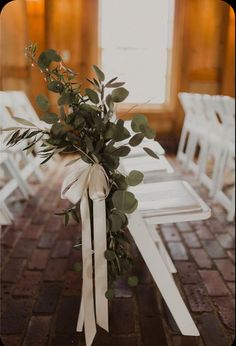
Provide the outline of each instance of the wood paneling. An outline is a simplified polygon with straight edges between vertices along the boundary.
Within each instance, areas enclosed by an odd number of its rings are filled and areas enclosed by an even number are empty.
[[[234,31],[235,21],[233,12],[225,1],[219,0],[175,0],[174,43],[172,53],[172,64],[169,76],[170,89],[169,102],[163,107],[144,107],[141,111],[147,115],[152,125],[156,130],[158,138],[162,138],[175,144],[180,132],[183,120],[183,112],[177,97],[178,91],[185,91],[214,94],[219,93],[234,96],[234,81],[235,77],[234,66],[235,53],[234,42]],[[33,102],[36,95],[46,91],[43,76],[36,69],[32,69],[25,60],[23,52],[25,46],[29,40],[38,43],[39,49],[52,48],[58,50],[63,57],[67,65],[78,72],[80,81],[84,83],[86,77],[90,77],[93,72],[91,67],[99,61],[98,42],[98,0],[18,0],[10,3],[5,7],[1,16],[1,66],[4,71],[0,80],[1,88],[20,89],[26,90]],[[125,109],[121,107],[118,113],[125,118],[130,118],[137,108],[125,115]],[[50,97],[52,102],[56,103],[55,95]]]
[[[221,90],[221,94],[230,96],[235,97],[235,14],[232,8],[230,8],[229,19],[228,24],[227,39],[224,59],[222,73]]]
[[[7,89],[11,90],[20,89],[27,91],[29,90],[28,79],[28,72],[27,63],[24,54],[24,48],[28,39],[28,33],[26,21],[26,9],[24,0],[18,0],[7,4],[2,10],[0,18],[0,50],[1,82],[1,89],[7,90]]]
[[[35,1],[27,0],[26,3],[27,18],[28,36],[28,41],[31,42],[37,43],[38,49],[40,51],[45,49],[46,34],[45,25],[45,0],[39,0]],[[35,105],[35,99],[38,94],[43,93],[47,93],[45,83],[42,75],[37,68],[31,68],[29,65],[29,83],[31,87],[28,95],[32,103]]]
[[[226,93],[226,88],[222,90],[222,80],[224,80],[225,71],[231,71],[233,67],[229,67],[229,59],[232,64],[232,42],[229,43],[228,34],[229,17],[230,7],[225,1],[217,0],[180,0],[184,14],[184,28],[182,37],[180,37],[181,42],[182,62],[179,68],[180,72],[179,91],[213,94],[217,94]],[[181,130],[184,115],[181,107],[178,102],[176,105],[176,114],[174,127],[177,139]],[[226,84],[230,81],[230,84],[233,85],[234,76],[228,77]],[[225,50],[229,50],[228,58],[225,57]]]

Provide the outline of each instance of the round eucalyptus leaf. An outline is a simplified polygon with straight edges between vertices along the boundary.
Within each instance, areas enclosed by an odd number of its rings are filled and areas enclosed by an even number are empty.
[[[113,102],[119,103],[120,102],[124,101],[126,99],[129,94],[128,90],[122,87],[121,87],[114,89],[112,92],[112,98]]]
[[[47,97],[45,95],[41,94],[36,97],[36,102],[39,108],[43,111],[47,111],[49,107],[49,101]]]
[[[105,76],[103,72],[102,72],[100,68],[95,65],[93,65],[93,68],[95,72],[97,77],[100,82],[105,80]]]
[[[62,92],[64,88],[63,84],[59,81],[53,81],[49,82],[47,86],[49,90],[56,93],[60,93]]]
[[[131,123],[131,127],[134,132],[142,132],[140,127],[143,126],[148,126],[148,121],[146,117],[146,116],[139,114],[140,115],[135,115],[132,120]]]
[[[115,208],[126,213],[131,213],[132,211],[131,212],[132,209],[137,207],[137,201],[134,196],[134,194],[128,191],[122,190],[118,190],[114,192],[112,197],[112,201]]]
[[[108,300],[112,300],[115,296],[115,293],[113,289],[110,289],[106,291],[105,296]]]
[[[98,104],[99,102],[99,98],[97,93],[93,90],[89,88],[86,88],[85,91],[86,95],[89,97],[90,101],[94,103],[94,104]]]
[[[76,262],[74,265],[74,270],[80,272],[82,271],[83,266],[81,262]]]
[[[125,211],[127,214],[131,214],[132,213],[137,209],[138,205],[138,202],[135,198],[135,202],[133,206]]]
[[[114,232],[119,231],[117,230],[121,229],[123,221],[122,220],[121,216],[118,214],[114,213],[111,215],[112,231]]]
[[[116,256],[114,251],[110,250],[106,250],[104,253],[105,258],[109,261],[110,261],[114,260]]]
[[[57,102],[59,106],[60,104],[60,106],[63,105],[69,105],[73,100],[73,96],[69,93],[64,92],[60,97]]]
[[[139,282],[138,277],[134,276],[130,276],[128,279],[128,285],[131,287],[136,287],[137,286]]]
[[[126,180],[127,184],[131,186],[135,186],[141,183],[144,177],[143,173],[139,171],[135,170],[132,170],[126,178]]]
[[[145,125],[141,125],[140,128],[140,129],[146,138],[150,139],[154,139],[156,135],[156,133],[154,129],[150,128],[150,127]]]
[[[56,113],[51,112],[47,112],[43,114],[43,116],[42,120],[45,122],[49,124],[53,124],[57,122],[58,121],[58,117]]]

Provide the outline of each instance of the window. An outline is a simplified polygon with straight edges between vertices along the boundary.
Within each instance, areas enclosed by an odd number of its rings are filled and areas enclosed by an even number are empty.
[[[170,65],[170,52],[172,45],[173,17],[174,7],[174,0],[100,0],[100,37],[101,65],[108,78],[118,76],[120,80],[125,81],[130,94],[126,101],[129,103],[137,103],[142,104],[147,102],[153,104],[162,104],[167,101],[168,89],[168,77]]]

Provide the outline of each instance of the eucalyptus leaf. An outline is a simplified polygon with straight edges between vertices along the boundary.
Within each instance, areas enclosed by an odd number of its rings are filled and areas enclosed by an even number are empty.
[[[137,202],[137,201],[135,198],[134,194],[128,191],[122,190],[118,190],[114,192],[112,196],[112,201],[115,208],[126,213],[130,213],[130,210],[136,206]]]
[[[40,68],[44,70],[44,69],[48,68],[52,61],[58,62],[62,61],[61,60],[60,54],[59,56],[56,51],[52,49],[48,49],[41,53],[38,59],[38,64]]]
[[[122,86],[126,83],[124,82],[117,82],[113,83],[107,83],[106,86],[108,88],[117,88]]]
[[[105,80],[105,76],[103,72],[95,65],[93,65],[93,68],[99,81],[101,82]]]
[[[118,103],[123,101],[127,98],[129,94],[128,90],[122,87],[118,88],[117,88],[112,91],[112,98],[113,102]]]
[[[143,181],[144,176],[142,172],[136,170],[132,170],[126,178],[126,181],[129,186],[135,186],[139,184]]]
[[[63,84],[59,81],[52,81],[50,82],[49,82],[47,86],[50,91],[57,93],[63,93],[61,92],[65,89],[64,88]]]
[[[86,95],[89,97],[90,101],[94,103],[94,104],[98,104],[99,102],[99,98],[97,93],[93,90],[89,88],[86,88],[85,91]]]
[[[146,116],[139,114],[140,115],[135,115],[132,120],[131,123],[131,127],[134,132],[142,132],[140,127],[143,126],[148,126],[148,121],[146,117]]]
[[[47,111],[49,108],[49,101],[47,97],[45,95],[41,94],[36,97],[36,102],[39,108],[43,111]]]
[[[154,139],[156,134],[155,130],[150,128],[150,127],[145,125],[141,125],[140,128],[140,129],[146,138],[150,139]]]
[[[58,120],[59,119],[57,114],[52,112],[47,112],[43,114],[43,116],[42,120],[47,123],[49,124],[53,124],[57,122]]]
[[[68,105],[72,103],[73,99],[73,95],[70,93],[63,92],[61,96],[60,97],[57,102],[58,104],[58,105],[62,106],[63,105]]]
[[[111,261],[115,259],[115,252],[111,250],[106,250],[104,253],[105,258],[109,261]]]
[[[74,270],[80,272],[81,272],[83,268],[83,264],[80,262],[76,262],[74,265]]]
[[[108,300],[110,300],[114,299],[115,295],[115,291],[112,289],[110,289],[106,291],[105,296]]]
[[[128,278],[128,285],[131,287],[136,287],[138,285],[139,281],[137,277],[135,276],[131,276],[129,277]]]
[[[120,156],[120,157],[124,157],[128,155],[130,151],[130,148],[127,146],[122,146],[117,149],[113,151],[113,155]]]
[[[142,133],[138,133],[136,134],[129,140],[129,144],[134,147],[135,146],[139,145],[142,141],[144,138],[144,134]]]
[[[119,231],[117,230],[121,229],[123,221],[122,222],[122,217],[118,214],[114,213],[111,215],[112,231],[114,232]]]
[[[149,147],[144,147],[143,150],[150,156],[154,158],[159,159],[159,158],[152,149],[148,148]]]

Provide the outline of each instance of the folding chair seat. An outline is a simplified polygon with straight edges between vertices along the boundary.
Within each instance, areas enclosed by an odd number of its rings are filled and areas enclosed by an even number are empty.
[[[144,175],[146,177],[149,173],[151,174],[157,172],[159,173],[157,174],[164,173],[173,173],[173,168],[165,157],[164,155],[159,156],[159,160],[151,157],[149,157],[146,153],[145,156],[132,157],[122,158],[121,161],[121,165],[127,174],[128,173],[132,170],[137,170],[141,171]]]

